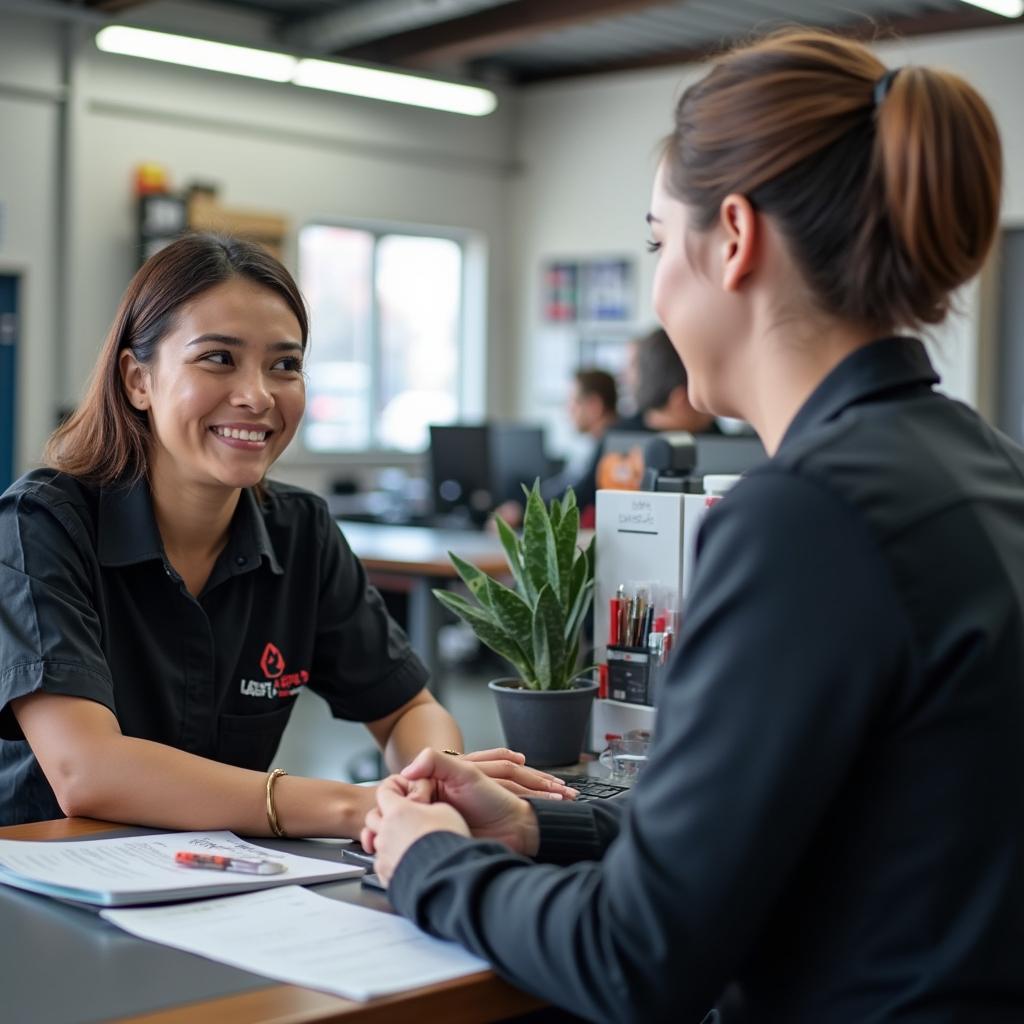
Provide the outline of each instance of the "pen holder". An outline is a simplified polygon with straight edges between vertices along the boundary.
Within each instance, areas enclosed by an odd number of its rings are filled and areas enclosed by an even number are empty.
[[[652,658],[650,650],[646,647],[618,645],[608,645],[606,649],[607,657],[608,697],[614,700],[629,703],[648,705],[653,703],[654,686]]]

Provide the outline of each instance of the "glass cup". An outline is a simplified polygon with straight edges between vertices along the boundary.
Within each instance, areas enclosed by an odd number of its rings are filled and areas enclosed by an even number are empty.
[[[617,738],[609,741],[608,747],[600,754],[599,763],[610,772],[610,781],[619,782],[634,782],[647,764],[650,740],[646,738]]]

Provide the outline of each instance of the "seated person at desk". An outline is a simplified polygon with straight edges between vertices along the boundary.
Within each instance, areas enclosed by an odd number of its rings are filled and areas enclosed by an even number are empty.
[[[687,431],[691,433],[720,433],[713,415],[698,409],[691,402],[688,390],[688,375],[681,358],[664,329],[658,328],[629,344],[624,377],[637,411],[632,415],[620,418],[610,429],[620,432],[660,432]]]
[[[694,407],[689,398],[687,371],[679,355],[662,327],[630,343],[624,376],[638,412],[618,420],[609,431],[612,442],[624,440],[617,435],[652,432],[720,433],[714,416]],[[605,437],[595,463],[596,489],[636,490],[640,487],[644,470],[644,455],[642,447],[631,442],[624,448],[619,448]]]
[[[593,527],[593,508],[596,491],[595,484],[597,464],[603,452],[603,440],[606,433],[617,421],[617,389],[614,377],[605,371],[597,369],[583,369],[575,371],[573,388],[566,407],[575,429],[592,440],[592,447],[580,464],[570,464],[564,471],[541,482],[541,493],[546,502],[561,497],[568,487],[572,487],[583,517],[582,526]],[[498,506],[493,513],[514,527],[521,526],[524,508],[520,501],[509,500]],[[590,522],[586,522],[589,510]]]
[[[51,437],[46,468],[29,473],[0,496],[0,823],[5,825],[72,815],[175,829],[227,828],[249,835],[354,836],[373,798],[371,790],[334,781],[266,775],[300,687],[307,685],[326,699],[336,717],[364,722],[395,771],[425,744],[461,749],[461,732],[425,687],[426,671],[391,618],[319,497],[266,480],[266,474],[296,432],[305,404],[304,356],[308,332],[304,302],[286,269],[258,245],[198,234],[173,242],[143,265],[126,291],[81,408]],[[521,756],[500,750],[468,755],[520,793],[539,791],[561,796],[571,792],[551,777],[524,767]]]
[[[706,516],[678,648],[666,672],[649,764],[623,807],[514,801],[468,765],[429,751],[381,788],[365,834],[394,907],[437,936],[462,942],[512,982],[595,1022],[720,1020],[782,1024],[1018,1024],[1024,1017],[1024,451],[965,406],[942,395],[923,343],[894,333],[899,325],[940,323],[956,290],[980,270],[997,231],[1002,157],[994,118],[979,93],[956,75],[913,65],[891,71],[858,42],[811,30],[788,30],[724,56],[681,96],[654,185],[649,221],[657,261],[653,306],[690,369],[690,394],[697,408],[750,421],[772,457],[737,483]],[[728,986],[733,1005],[704,1018]]]

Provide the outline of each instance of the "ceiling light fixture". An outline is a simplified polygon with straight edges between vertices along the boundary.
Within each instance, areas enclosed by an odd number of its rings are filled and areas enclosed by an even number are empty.
[[[473,116],[485,116],[497,107],[497,98],[492,91],[484,88],[358,65],[315,59],[299,59],[288,54],[214,42],[207,40],[124,26],[107,26],[96,34],[97,47],[106,52],[279,82],[291,82],[300,86]]]
[[[290,81],[297,63],[296,57],[285,54],[153,31],[121,26],[108,26],[98,32],[96,38],[97,47],[106,52],[150,59],[181,65],[279,82]]]
[[[488,89],[362,66],[314,59],[303,59],[299,63],[292,80],[296,85],[473,116],[483,116],[492,112],[497,104],[496,95]]]
[[[1016,18],[1024,14],[1024,0],[963,0],[963,2],[1007,18]]]

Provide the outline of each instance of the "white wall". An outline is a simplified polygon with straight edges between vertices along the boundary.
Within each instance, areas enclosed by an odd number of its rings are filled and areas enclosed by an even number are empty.
[[[556,257],[631,254],[639,269],[639,326],[655,323],[649,297],[654,263],[644,249],[646,215],[659,141],[670,130],[673,105],[683,89],[704,72],[692,66],[609,75],[532,87],[523,93],[519,110],[518,153],[524,168],[515,185],[517,245],[516,334],[521,351],[520,380],[523,414],[543,418],[558,414],[538,398],[535,383],[555,359],[540,323],[540,271],[544,262]],[[1002,133],[1006,164],[1005,220],[1019,222],[1024,213],[1024,120],[1020,116],[1020,97],[1024,95],[1024,28],[1019,27],[934,36],[878,46],[878,54],[891,66],[912,63],[940,66],[960,74],[973,83],[991,105]],[[977,397],[977,290],[969,286],[959,304],[964,312],[946,325],[933,348],[947,391],[973,402]]]
[[[20,302],[22,317],[18,356],[19,393],[17,462],[23,467],[33,458],[53,421],[55,309],[54,296],[57,249],[57,185],[59,116],[62,93],[59,60],[59,34],[54,24],[0,16],[0,202],[4,208],[4,229],[0,241],[0,273],[15,273],[21,277]]]

